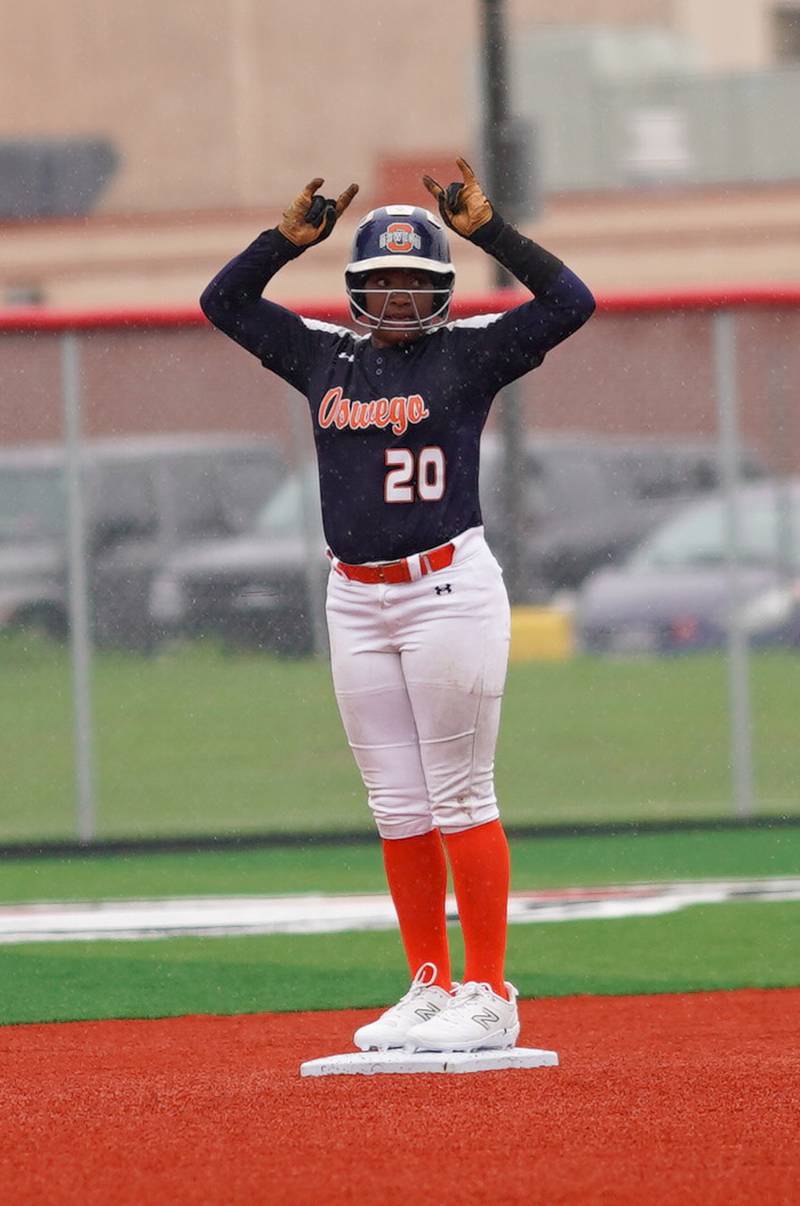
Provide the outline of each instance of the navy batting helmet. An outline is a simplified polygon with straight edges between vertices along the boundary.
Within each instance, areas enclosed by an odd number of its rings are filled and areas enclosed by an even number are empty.
[[[389,329],[429,329],[446,321],[455,279],[454,267],[451,262],[447,237],[441,221],[425,208],[405,205],[391,205],[370,211],[361,221],[356,229],[350,262],[345,268],[345,282],[353,320],[360,325],[374,328],[379,325]],[[366,290],[364,286],[368,274],[376,270],[398,268],[418,270],[430,275],[434,279],[429,290],[408,290],[416,318],[392,320],[370,316],[365,306],[367,292],[385,293],[385,290]],[[414,294],[433,292],[433,311],[429,317],[419,318]]]

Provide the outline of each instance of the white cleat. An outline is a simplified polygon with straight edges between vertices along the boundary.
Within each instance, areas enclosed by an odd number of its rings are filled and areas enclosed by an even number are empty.
[[[354,1034],[354,1043],[362,1051],[377,1050],[381,1051],[405,1047],[408,1031],[417,1024],[424,1023],[452,1004],[453,995],[434,983],[438,970],[433,963],[425,963],[418,970],[407,993],[396,1004],[386,1011],[375,1021],[359,1028]]]
[[[450,1006],[431,1018],[410,1028],[407,1033],[406,1051],[470,1052],[487,1049],[502,1049],[515,1047],[520,1028],[516,999],[518,994],[514,986],[506,982],[510,1000],[500,997],[486,983],[468,982],[460,986],[451,998]]]

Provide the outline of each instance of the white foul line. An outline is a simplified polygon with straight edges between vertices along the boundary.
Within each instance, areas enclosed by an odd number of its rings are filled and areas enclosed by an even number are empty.
[[[350,895],[300,894],[279,896],[185,897],[161,899],[0,905],[0,944],[89,940],[273,934],[312,934],[391,929],[398,925],[394,908],[387,895]],[[628,917],[661,915],[696,905],[740,901],[800,901],[800,877],[633,884],[590,888],[573,888],[513,893],[508,904],[510,924],[580,920],[607,920]],[[457,921],[455,898],[447,897],[448,920]]]

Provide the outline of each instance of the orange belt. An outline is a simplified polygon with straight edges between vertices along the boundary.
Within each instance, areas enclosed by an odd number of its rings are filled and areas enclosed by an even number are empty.
[[[349,579],[366,584],[395,584],[413,581],[407,558],[397,561],[374,565],[352,565],[336,560],[335,569]],[[419,555],[421,575],[425,575],[449,567],[452,563],[455,551],[455,544],[449,543]]]

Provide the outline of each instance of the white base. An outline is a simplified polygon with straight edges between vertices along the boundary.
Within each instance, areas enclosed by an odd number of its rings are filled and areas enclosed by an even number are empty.
[[[553,1051],[515,1047],[504,1049],[469,1052],[408,1052],[400,1050],[357,1052],[330,1056],[304,1062],[299,1068],[302,1077],[336,1075],[370,1075],[392,1073],[465,1073],[548,1066],[559,1066],[558,1054]]]

